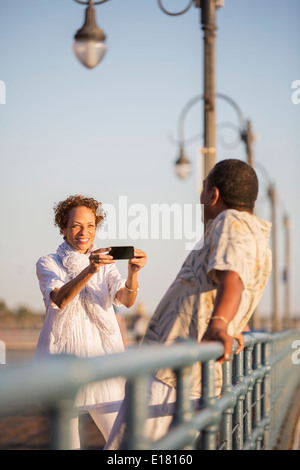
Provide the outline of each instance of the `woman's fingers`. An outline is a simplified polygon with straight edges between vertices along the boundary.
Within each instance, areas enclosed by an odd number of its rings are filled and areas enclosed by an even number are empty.
[[[112,249],[109,247],[105,248],[101,248],[93,251],[92,254],[92,255],[102,253],[108,252]]]
[[[97,255],[99,256],[95,256],[91,258],[90,259],[94,262],[101,263],[103,262],[108,263],[114,261],[112,256],[106,255]]]
[[[145,263],[147,259],[146,253],[141,250],[137,249],[135,249],[134,252],[134,258],[131,259],[132,262],[143,262]]]
[[[134,251],[134,258],[130,259],[129,261],[131,265],[135,265],[136,266],[140,269],[140,268],[144,267],[147,261],[147,257],[145,253],[142,250],[136,249]]]
[[[110,249],[111,248],[101,248],[92,252],[92,253],[89,258],[91,263],[97,267],[99,267],[102,265],[110,264],[116,262],[112,259],[114,258],[108,254],[102,254],[105,253],[109,253]]]
[[[97,267],[108,264],[115,263],[115,261],[112,256],[109,255],[110,247],[106,248],[101,248],[96,250],[91,253],[90,258],[90,262],[94,264]],[[147,257],[146,253],[139,249],[135,249],[133,258],[128,261],[132,267],[134,265],[138,270],[145,266],[147,261]]]

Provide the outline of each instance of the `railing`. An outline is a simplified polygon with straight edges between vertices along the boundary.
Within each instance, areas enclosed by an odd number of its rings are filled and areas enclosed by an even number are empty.
[[[16,409],[38,401],[52,411],[56,425],[52,438],[52,449],[70,449],[70,440],[65,428],[65,418],[73,409],[73,401],[78,388],[88,383],[114,377],[126,376],[131,393],[130,408],[130,418],[127,445],[128,449],[210,449],[274,449],[290,404],[296,391],[300,385],[300,361],[295,360],[295,345],[300,344],[300,331],[287,331],[274,334],[268,333],[244,333],[245,349],[223,365],[223,386],[221,398],[215,398],[214,375],[214,362],[223,354],[223,346],[219,343],[196,344],[189,341],[168,347],[160,346],[128,349],[125,353],[95,358],[80,359],[69,356],[54,356],[50,360],[27,367],[9,370],[2,366],[0,373],[0,414],[6,412],[7,407]],[[149,376],[162,367],[172,367],[177,375],[177,391],[176,408],[172,425],[168,434],[158,442],[150,443],[143,434],[143,424],[147,416],[147,389]],[[202,362],[202,390],[201,405],[198,411],[192,411],[190,405],[190,380],[189,369],[197,360]]]

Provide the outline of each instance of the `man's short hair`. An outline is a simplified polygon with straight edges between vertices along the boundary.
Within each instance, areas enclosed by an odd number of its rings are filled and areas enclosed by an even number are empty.
[[[228,208],[240,210],[248,210],[253,211],[258,192],[258,181],[256,173],[250,165],[240,160],[234,159],[227,159],[217,163],[210,172],[207,178],[207,188],[210,189],[214,187],[218,188],[221,198]]]

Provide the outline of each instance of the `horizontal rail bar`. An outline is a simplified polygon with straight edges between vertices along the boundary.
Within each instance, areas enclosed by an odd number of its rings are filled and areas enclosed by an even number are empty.
[[[121,353],[104,356],[84,358],[80,359],[72,356],[55,355],[41,362],[7,371],[3,370],[0,375],[0,407],[22,403],[32,403],[33,399],[37,399],[45,401],[55,401],[62,396],[73,395],[78,388],[88,383],[121,376],[125,376],[129,379],[133,379],[138,375],[149,375],[155,373],[158,369],[166,367],[175,368],[186,366],[198,361],[204,362],[210,359],[215,360],[223,354],[224,348],[221,343],[215,343],[198,344],[189,341],[170,346],[158,345],[154,347],[150,346],[138,347],[128,349],[125,353]]]
[[[159,441],[153,443],[141,440],[147,449],[175,449],[194,446],[203,431],[205,445],[209,448],[215,448],[218,427],[222,424],[222,440],[220,448],[231,448],[235,445],[242,449],[269,448],[274,446],[284,419],[288,405],[296,388],[300,383],[300,371],[291,363],[292,341],[300,338],[300,331],[294,330],[276,333],[257,332],[244,334],[245,349],[236,357],[234,353],[238,345],[235,340],[232,358],[233,362],[226,362],[223,367],[223,373],[226,378],[226,383],[221,396],[217,399],[212,394],[212,375],[215,367],[210,367],[224,352],[223,344],[214,342],[198,344],[192,341],[181,341],[171,346],[157,345],[129,348],[126,352],[105,356],[80,359],[72,356],[53,356],[40,362],[36,361],[31,366],[7,368],[0,368],[0,413],[5,414],[8,407],[22,407],[27,404],[39,403],[61,410],[64,400],[72,401],[79,388],[89,383],[122,376],[134,383],[139,380],[155,374],[157,370],[167,367],[174,370],[178,381],[185,380],[185,387],[180,386],[177,396],[178,403],[176,419],[168,434]],[[183,404],[189,394],[186,388],[186,375],[180,372],[196,362],[204,363],[203,390],[205,407],[194,412],[185,413],[188,408]],[[138,427],[133,423],[133,436],[130,442],[134,447]],[[232,373],[232,363],[238,372]],[[240,408],[244,402],[246,409]],[[235,434],[234,440],[229,436]]]

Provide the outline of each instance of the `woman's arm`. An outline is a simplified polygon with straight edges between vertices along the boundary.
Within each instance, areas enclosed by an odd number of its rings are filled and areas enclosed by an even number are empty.
[[[138,288],[137,273],[136,273],[132,275],[128,275],[125,285],[125,287],[118,290],[116,296],[120,303],[128,308],[130,308],[135,302],[137,296],[138,290]]]
[[[76,277],[72,280],[67,283],[59,289],[54,289],[50,294],[51,300],[61,309],[63,308],[77,296],[81,290],[92,277],[94,273],[90,272],[88,266]]]
[[[102,254],[103,252],[107,252],[108,248],[105,248],[94,251],[89,258],[90,265],[83,270],[80,274],[60,288],[54,289],[50,294],[51,299],[58,307],[62,309],[78,295],[82,289],[93,276],[94,274],[98,272],[101,266],[109,264],[114,263],[112,256]]]
[[[147,256],[142,250],[136,249],[134,251],[134,258],[128,261],[128,274],[126,282],[124,288],[119,289],[116,295],[117,299],[125,306],[129,308],[133,305],[136,299],[138,288],[137,274],[140,269],[145,266],[147,260]]]

